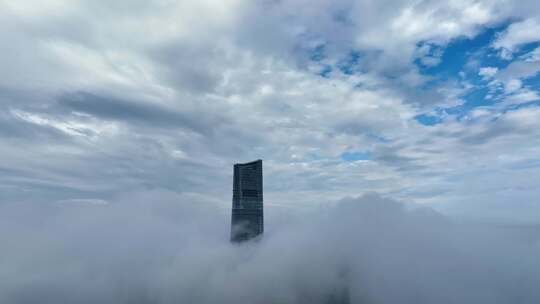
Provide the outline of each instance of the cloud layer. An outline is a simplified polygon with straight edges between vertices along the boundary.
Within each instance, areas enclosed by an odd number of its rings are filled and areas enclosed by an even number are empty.
[[[357,198],[349,198],[325,207],[301,212],[280,208],[266,208],[266,234],[260,242],[238,246],[228,243],[230,211],[217,208],[217,204],[162,191],[154,191],[123,196],[108,204],[94,201],[74,201],[43,205],[23,204],[4,204],[0,210],[0,242],[4,245],[0,266],[0,302],[7,303],[155,303],[331,303],[347,293],[352,303],[537,303],[540,298],[536,284],[540,278],[540,270],[537,266],[540,236],[538,227],[477,225],[454,222],[428,208],[409,209],[400,203],[371,194]]]

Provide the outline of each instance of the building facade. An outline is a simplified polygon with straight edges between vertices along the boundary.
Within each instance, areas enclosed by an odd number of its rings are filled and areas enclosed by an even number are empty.
[[[263,180],[262,159],[247,163],[234,165],[233,191],[232,206],[231,231],[231,242],[240,242],[255,238],[263,234],[264,230],[263,199]]]

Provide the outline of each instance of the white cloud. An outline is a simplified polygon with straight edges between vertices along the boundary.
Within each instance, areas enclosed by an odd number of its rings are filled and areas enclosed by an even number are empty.
[[[520,90],[515,90],[511,91],[512,93],[504,98],[504,103],[505,105],[510,104],[517,104],[540,100],[540,96],[537,91],[535,91],[528,89],[518,89]]]
[[[537,227],[525,225],[508,226],[454,222],[428,208],[410,208],[398,202],[374,194],[328,203],[321,207],[299,210],[275,206],[265,209],[265,235],[259,242],[234,245],[229,243],[229,214],[216,206],[215,202],[160,190],[124,194],[111,200],[108,204],[81,202],[58,204],[0,204],[0,242],[5,245],[0,262],[0,301],[4,303],[58,303],[66,300],[72,303],[119,303],[130,301],[141,303],[205,303],[326,303],[347,296],[350,303],[395,303],[401,301],[419,303],[472,303],[485,304],[500,300],[507,302],[520,298],[524,303],[536,303],[539,299],[536,283],[540,278],[539,268],[535,267],[539,253]],[[441,277],[441,270],[453,270]]]
[[[539,41],[540,39],[540,23],[537,18],[532,18],[511,24],[505,32],[497,38],[497,40],[493,43],[493,47],[500,50],[501,57],[505,59],[511,59],[513,52],[522,45],[527,43]]]
[[[487,79],[490,78],[494,77],[497,73],[498,69],[497,67],[482,67],[484,68],[480,68],[479,71],[478,75],[482,76]]]
[[[505,91],[508,95],[508,93],[512,93],[521,88],[522,86],[522,82],[518,79],[513,79],[505,83]]]
[[[540,61],[540,47],[537,47],[537,48],[530,52],[522,56],[525,60],[527,62],[533,62]]]

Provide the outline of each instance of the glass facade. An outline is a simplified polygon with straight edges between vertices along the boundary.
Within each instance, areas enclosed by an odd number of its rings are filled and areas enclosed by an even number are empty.
[[[263,200],[263,182],[262,159],[247,163],[234,165],[233,190],[231,226],[231,242],[242,242],[260,236],[264,231]]]

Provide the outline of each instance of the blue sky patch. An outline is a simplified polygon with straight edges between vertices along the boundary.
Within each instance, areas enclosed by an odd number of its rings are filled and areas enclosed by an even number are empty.
[[[329,75],[332,71],[333,70],[331,66],[329,65],[324,65],[319,73],[319,75],[325,78],[329,78]]]
[[[319,45],[318,45],[310,51],[310,59],[313,61],[317,61],[315,62],[321,61],[326,58],[325,51],[325,44],[321,44]]]
[[[435,125],[441,123],[442,121],[441,117],[433,115],[427,114],[422,114],[415,116],[415,120],[420,123],[424,125],[429,126]]]
[[[449,43],[443,51],[441,58],[441,62],[437,65],[433,66],[423,66],[419,60],[415,61],[421,73],[434,76],[438,79],[447,80],[453,78],[457,78],[459,74],[464,68],[465,65],[469,60],[471,56],[480,51],[496,53],[488,49],[490,45],[496,37],[498,33],[506,29],[509,23],[506,23],[497,27],[487,28],[477,35],[472,38],[462,37],[455,39]],[[493,60],[498,60],[497,56],[484,56],[489,54],[485,54],[481,58],[492,57]],[[427,42],[421,42],[418,46],[420,47]]]
[[[344,59],[339,62],[338,62],[337,66],[344,74],[348,75],[352,75],[355,71],[361,58],[361,53],[358,51],[351,51]]]
[[[367,160],[371,159],[371,153],[368,151],[349,151],[341,154],[341,159],[344,161],[350,162],[354,161],[363,160]]]
[[[540,42],[529,43],[521,46],[514,52],[512,59],[508,60],[499,56],[499,51],[491,47],[493,42],[500,33],[504,32],[510,23],[506,22],[496,27],[486,28],[473,38],[460,37],[450,42],[444,50],[437,65],[426,65],[420,56],[415,62],[421,74],[429,75],[432,79],[423,85],[420,89],[433,89],[447,82],[451,81],[472,86],[457,97],[465,101],[462,105],[446,108],[437,108],[433,111],[415,116],[414,119],[420,123],[428,126],[437,124],[442,122],[444,116],[449,115],[455,116],[459,120],[472,110],[479,107],[492,106],[501,100],[505,93],[502,84],[497,85],[489,84],[494,78],[479,76],[479,68],[490,67],[497,68],[499,71],[505,69],[508,65],[517,60],[521,60],[524,55],[538,47]],[[421,51],[421,55],[427,57],[440,55],[440,50],[427,42],[421,42],[417,44]],[[523,79],[523,85],[534,90],[540,87],[540,78],[538,75],[527,79]]]

